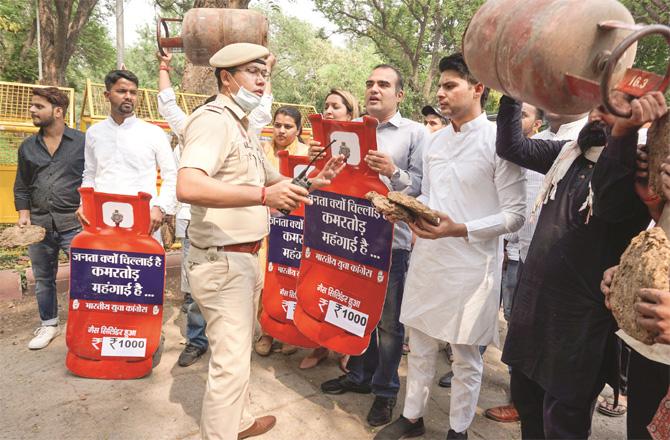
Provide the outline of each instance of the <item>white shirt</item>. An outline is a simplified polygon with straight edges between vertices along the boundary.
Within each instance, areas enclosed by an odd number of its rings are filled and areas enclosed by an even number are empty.
[[[92,187],[97,191],[116,194],[135,195],[140,191],[148,193],[152,196],[150,206],[158,206],[168,214],[174,214],[176,206],[176,163],[165,132],[159,127],[146,122],[132,115],[119,125],[110,117],[90,127],[86,132],[85,159],[82,187]],[[160,168],[162,181],[160,195],[157,195],[157,168]]]
[[[157,96],[158,100],[158,112],[166,121],[173,132],[180,138],[187,118],[185,113],[179,106],[176,99],[176,95],[173,88],[169,87],[160,91]],[[272,121],[271,109],[273,100],[273,96],[264,94],[258,107],[253,110],[247,117],[249,122],[248,134],[259,137],[262,129]],[[190,211],[190,204],[183,203],[179,203],[176,219],[190,220],[191,216]],[[173,150],[176,162],[179,163],[181,149],[181,145]]]
[[[159,113],[166,121],[169,125],[172,131],[180,137],[182,132],[187,116],[179,106],[176,100],[176,95],[173,88],[169,87],[158,92],[158,109]],[[249,125],[248,134],[259,137],[261,132],[264,127],[272,122],[272,112],[273,94],[264,94],[261,99],[259,106],[250,112],[247,117]]]
[[[447,214],[457,223],[465,223],[468,233],[467,238],[450,237],[433,240],[417,239],[410,262],[401,310],[400,321],[435,338],[457,344],[486,345],[492,342],[498,344],[497,315],[500,298],[502,259],[501,235],[518,230],[523,225],[526,209],[524,172],[520,167],[497,156],[495,149],[496,127],[483,115],[463,125],[460,132],[455,132],[451,125],[433,134],[423,151],[423,174],[421,200],[431,208]]]
[[[531,212],[535,201],[539,193],[544,179],[544,175],[532,170],[526,170],[527,186],[527,207],[526,216],[527,220],[524,225],[518,232],[518,241],[519,257],[521,261],[525,261],[529,250],[530,243],[536,227],[537,221],[540,215],[541,207],[537,210],[534,220],[531,220]],[[561,125],[555,134],[548,128],[531,137],[533,139],[556,140],[565,140],[569,141],[577,139],[580,131],[588,123],[588,116],[576,121]]]
[[[425,126],[401,116],[399,111],[387,122],[379,124],[376,129],[377,148],[380,152],[390,155],[393,162],[400,172],[396,178],[390,178],[380,175],[380,180],[392,191],[400,191],[411,196],[419,196],[421,185],[421,173],[422,167],[421,162],[423,145],[429,134]],[[399,222],[394,226],[393,249],[400,249],[411,250],[412,232],[405,223]]]

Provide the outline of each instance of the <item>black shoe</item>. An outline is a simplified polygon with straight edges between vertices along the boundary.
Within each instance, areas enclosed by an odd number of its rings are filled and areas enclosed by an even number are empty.
[[[425,428],[423,418],[419,418],[416,422],[412,423],[408,419],[401,415],[396,421],[388,425],[378,432],[374,439],[375,440],[397,440],[418,437],[425,434]]]
[[[206,348],[200,347],[195,346],[188,343],[178,358],[178,365],[182,367],[186,367],[191,365],[195,363],[207,350]]]
[[[327,394],[342,394],[348,392],[353,392],[363,394],[367,394],[371,393],[371,386],[367,384],[357,384],[348,379],[346,375],[342,375],[336,379],[329,380],[321,384],[321,391]]]
[[[450,428],[447,434],[447,440],[451,440],[466,439],[468,438],[467,431],[461,432],[463,433],[458,433],[451,429]]]
[[[388,397],[376,396],[372,406],[367,416],[367,421],[370,426],[375,427],[387,424],[391,421],[393,408],[396,406],[396,397]]]
[[[438,384],[440,387],[449,388],[451,387],[451,384],[454,374],[452,370],[444,375],[439,379]]]

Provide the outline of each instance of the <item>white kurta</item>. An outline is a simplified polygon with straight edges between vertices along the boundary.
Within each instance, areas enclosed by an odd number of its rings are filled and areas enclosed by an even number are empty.
[[[445,213],[458,223],[466,223],[468,238],[451,237],[434,240],[418,239],[412,252],[399,321],[432,337],[455,344],[479,345],[498,344],[497,312],[499,307],[502,260],[502,244],[501,235],[518,230],[524,223],[526,207],[525,175],[521,168],[498,157],[495,152],[496,127],[483,115],[463,125],[458,133],[449,126],[435,133],[424,150],[422,192],[420,199],[431,208]]]
[[[83,174],[82,187],[92,187],[97,191],[115,194],[136,195],[140,191],[148,193],[152,196],[150,207],[159,206],[168,214],[174,214],[176,210],[176,184],[177,166],[166,133],[159,127],[139,119],[135,116],[130,116],[120,126],[110,117],[90,127],[86,132],[85,155],[85,166]],[[157,168],[160,168],[162,182],[160,196],[156,188]]]

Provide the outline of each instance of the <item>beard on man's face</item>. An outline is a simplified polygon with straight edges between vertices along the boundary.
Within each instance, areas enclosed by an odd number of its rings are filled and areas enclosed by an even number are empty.
[[[128,115],[133,113],[134,111],[134,103],[130,101],[124,101],[116,107],[119,114]]]
[[[578,136],[578,144],[582,153],[593,147],[605,146],[606,144],[608,135],[610,131],[610,127],[602,121],[591,121],[583,127]]]
[[[33,125],[40,128],[47,127],[48,127],[54,123],[55,119],[55,118],[52,112],[52,115],[45,117],[40,118],[34,116],[32,117],[33,121]]]

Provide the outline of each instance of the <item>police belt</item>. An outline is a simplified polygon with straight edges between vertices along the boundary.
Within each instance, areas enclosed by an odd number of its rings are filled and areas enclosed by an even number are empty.
[[[257,240],[259,241],[219,246],[213,246],[208,248],[204,248],[191,244],[191,246],[201,250],[206,250],[214,248],[218,251],[231,252],[249,253],[254,254],[258,253],[260,249],[262,244],[262,240]]]

